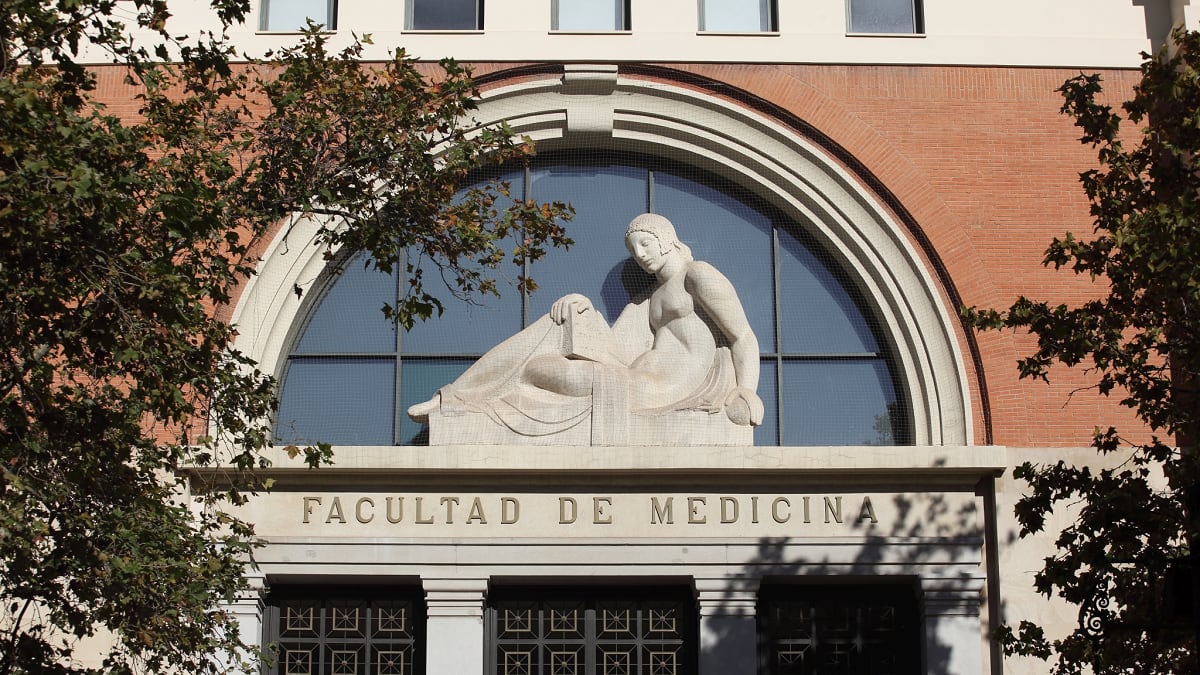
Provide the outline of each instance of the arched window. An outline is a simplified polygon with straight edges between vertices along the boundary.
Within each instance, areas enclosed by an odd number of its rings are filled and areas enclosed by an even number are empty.
[[[567,229],[576,244],[568,251],[553,250],[528,270],[540,289],[524,298],[510,285],[500,298],[484,298],[475,306],[444,297],[445,315],[398,332],[381,316],[382,305],[395,302],[400,280],[366,267],[361,259],[345,261],[340,274],[328,274],[321,291],[313,295],[282,369],[281,401],[276,433],[281,442],[328,442],[338,445],[421,445],[426,431],[403,414],[409,405],[428,399],[438,387],[455,379],[482,353],[545,313],[556,298],[573,291],[588,296],[611,323],[633,294],[650,282],[628,261],[623,240],[624,228],[635,215],[649,210],[669,217],[697,259],[711,263],[732,281],[760,343],[763,368],[758,390],[767,407],[765,423],[754,431],[756,445],[897,445],[913,443],[911,419],[889,349],[856,286],[798,225],[730,181],[682,165],[625,154],[579,160],[579,153],[541,155],[527,167],[504,173],[515,194],[541,201],[560,200],[573,204],[577,215]]]

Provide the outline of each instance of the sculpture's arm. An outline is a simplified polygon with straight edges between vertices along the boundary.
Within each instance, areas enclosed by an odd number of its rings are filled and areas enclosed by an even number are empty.
[[[717,270],[705,262],[694,262],[690,266],[685,279],[685,286],[695,301],[700,304],[728,341],[735,373],[737,387],[727,398],[725,402],[727,412],[733,421],[740,424],[761,425],[764,412],[763,403],[756,393],[760,371],[760,360],[759,345],[732,284]]]
[[[553,303],[549,314],[553,322],[558,325],[562,325],[568,318],[572,314],[581,314],[586,311],[594,309],[591,300],[581,294],[573,293],[562,297]]]

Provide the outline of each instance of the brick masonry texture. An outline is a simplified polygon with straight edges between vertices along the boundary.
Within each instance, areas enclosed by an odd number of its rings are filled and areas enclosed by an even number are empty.
[[[932,247],[928,264],[942,266],[962,304],[1004,308],[1020,295],[1073,304],[1103,291],[1085,278],[1044,268],[1040,261],[1051,238],[1069,231],[1086,236],[1093,227],[1077,175],[1095,164],[1095,152],[1079,143],[1071,121],[1059,113],[1061,98],[1055,90],[1078,70],[1045,68],[910,66],[670,64],[663,68],[721,83],[728,99],[744,103],[748,95],[782,108],[813,127],[854,158],[897,200]],[[1149,436],[1128,410],[1088,388],[1093,380],[1082,368],[1056,370],[1049,384],[1018,380],[1015,362],[1032,348],[1029,337],[1008,332],[977,335],[977,352],[982,373],[972,366],[971,347],[959,326],[959,341],[968,366],[977,442],[987,441],[981,384],[985,382],[993,443],[1001,445],[1067,447],[1089,444],[1094,427],[1116,426],[1134,440]],[[118,69],[101,68],[99,92],[113,114],[134,117],[138,108]],[[1114,104],[1127,99],[1140,74],[1134,70],[1102,70],[1107,95]],[[525,74],[506,79],[503,72],[518,66],[511,63],[473,63],[477,75],[488,74],[488,88],[510,85],[537,75]],[[949,288],[942,288],[947,313],[957,315]]]
[[[1070,120],[1058,112],[1063,100],[1055,90],[1078,70],[1025,68],[705,64],[669,64],[669,68],[717,81],[783,108],[814,127],[855,158],[900,202],[932,245],[933,254],[946,270],[963,305],[1006,307],[1020,295],[1073,304],[1103,291],[1085,278],[1044,268],[1040,262],[1050,238],[1071,231],[1084,236],[1093,230],[1086,200],[1077,175],[1095,164],[1095,152],[1081,144]],[[1007,332],[978,335],[978,351],[988,394],[993,443],[1018,446],[1073,446],[1089,444],[1094,428],[1115,425],[1132,439],[1145,438],[1145,432],[1127,409],[1087,388],[1094,380],[1081,368],[1056,370],[1049,384],[1018,380],[1015,362],[1033,347],[1028,337]],[[1107,94],[1114,104],[1127,98],[1138,78],[1137,70],[1102,71]],[[979,372],[970,373],[977,443],[986,440]],[[971,352],[960,330],[960,344],[965,355]],[[948,313],[958,313],[944,292]]]

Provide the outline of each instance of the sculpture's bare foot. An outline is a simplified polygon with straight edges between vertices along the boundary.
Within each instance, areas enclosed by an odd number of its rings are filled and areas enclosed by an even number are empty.
[[[414,422],[421,423],[427,423],[429,414],[439,408],[441,403],[441,398],[440,393],[436,393],[431,399],[425,402],[412,405],[408,408],[407,413]]]

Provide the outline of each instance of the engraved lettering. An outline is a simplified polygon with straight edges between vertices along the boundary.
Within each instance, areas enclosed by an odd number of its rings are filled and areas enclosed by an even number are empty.
[[[782,497],[778,497],[772,501],[771,510],[772,517],[776,523],[786,523],[790,518],[790,512],[781,515],[778,507],[782,504],[790,508],[791,504],[787,498]]]
[[[403,519],[403,513],[404,497],[395,498],[391,497],[386,497],[386,515],[388,522],[393,524],[400,523]],[[392,507],[393,501],[397,501],[398,505],[394,516]]]
[[[825,512],[825,517],[824,522],[829,524],[831,516],[838,523],[842,523],[842,497],[837,495],[835,503],[829,496],[824,498]]]
[[[739,503],[737,499],[728,496],[720,497],[720,505],[721,523],[727,524],[737,522],[739,515]]]
[[[593,524],[612,524],[612,514],[605,509],[611,509],[612,501],[612,497],[593,497],[594,504],[593,515]]]
[[[672,510],[673,504],[673,497],[667,497],[664,503],[660,504],[658,497],[651,497],[652,510],[651,517],[651,524],[673,524],[673,514]]]
[[[577,503],[574,498],[566,497],[559,497],[559,524],[573,524],[577,518]]]
[[[362,497],[356,502],[355,511],[356,520],[360,523],[366,524],[371,522],[374,517],[373,508],[374,510],[375,503],[373,499],[369,497]],[[364,505],[369,505],[373,511],[370,514],[364,515],[363,510]]]
[[[871,500],[869,496],[864,496],[858,520],[861,522],[865,519],[869,519],[872,524],[878,523]]]
[[[310,517],[314,508],[321,505],[322,501],[321,497],[315,497],[307,496],[303,498],[303,518],[302,522],[306,524],[310,523]]]
[[[501,524],[513,524],[517,522],[519,518],[520,508],[520,503],[516,498],[508,497],[503,497],[501,500]]]
[[[518,497],[403,495],[366,494],[349,492],[341,495],[300,495],[301,523],[345,524],[349,522],[372,526],[383,521],[382,514],[390,524],[453,525],[456,521],[470,525],[511,525],[519,522],[521,505]],[[680,520],[690,525],[705,525],[718,522],[724,525],[771,523],[777,524],[823,522],[827,524],[858,523],[877,524],[881,521],[871,495],[775,495],[683,495],[678,498],[687,502]],[[617,519],[615,507],[619,496],[610,494],[601,496],[554,496],[558,501],[558,525],[575,525],[588,520],[587,505],[580,507],[579,500],[591,500],[590,525],[613,525]],[[650,525],[675,525],[674,503],[676,496],[649,495]],[[488,499],[498,500],[500,515],[493,513],[497,503]],[[854,503],[846,504],[847,499],[858,500],[856,512]]]
[[[467,524],[471,524],[475,522],[482,524],[487,524],[486,518],[484,515],[481,499],[478,497],[474,498],[474,499],[466,520]]]
[[[330,510],[325,521],[327,524],[336,520],[341,523],[346,523],[345,517],[344,517],[340,498],[335,496],[332,501]]]
[[[441,504],[446,506],[446,524],[453,524],[453,507],[458,506],[460,500],[456,497],[443,497],[439,500]]]
[[[415,508],[415,523],[420,524],[433,524],[434,520],[432,514],[426,519],[422,517],[422,513],[423,497],[416,497],[415,500],[416,503]]]

